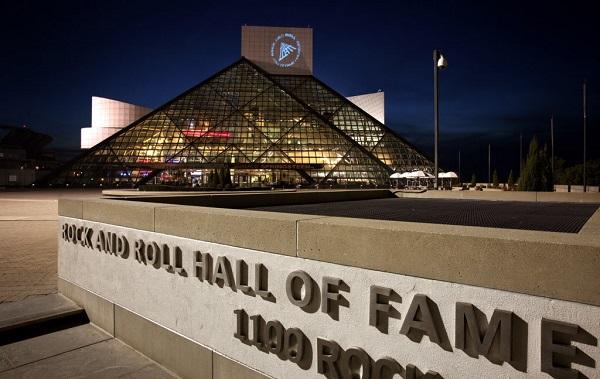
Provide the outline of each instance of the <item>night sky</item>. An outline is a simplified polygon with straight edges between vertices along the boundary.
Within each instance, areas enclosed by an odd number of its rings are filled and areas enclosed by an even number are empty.
[[[103,96],[156,108],[239,58],[241,25],[310,26],[314,28],[314,75],[346,96],[384,89],[386,97],[386,124],[422,149],[429,156],[433,157],[432,49],[440,48],[449,61],[449,68],[441,73],[441,166],[456,171],[458,150],[462,150],[462,175],[465,180],[474,172],[483,180],[487,180],[487,144],[492,143],[492,164],[503,179],[511,168],[518,172],[518,145],[521,132],[527,142],[536,133],[542,142],[549,141],[549,116],[555,115],[555,154],[577,164],[582,160],[582,80],[588,80],[588,158],[600,158],[597,108],[600,103],[600,54],[597,25],[600,15],[591,1],[445,2],[420,1],[308,2],[201,1],[185,2],[173,1],[38,2],[34,1],[1,2],[0,124],[24,125],[54,136],[54,147],[79,148],[79,129],[90,125],[92,95]]]

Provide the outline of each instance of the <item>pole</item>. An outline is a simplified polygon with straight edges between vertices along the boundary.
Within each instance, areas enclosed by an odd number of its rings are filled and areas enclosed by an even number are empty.
[[[553,183],[554,185],[554,165],[555,161],[554,156],[554,126],[553,115],[550,120],[551,132],[551,170],[553,181],[552,185]]]
[[[520,136],[520,140],[519,159],[519,179],[522,175],[523,165],[523,159],[522,155],[523,147],[523,137],[521,133]]]
[[[462,188],[461,173],[461,152],[459,149],[458,154],[458,180]]]
[[[433,51],[433,65],[434,87],[434,177],[435,175],[434,189],[437,190],[438,188],[438,145],[439,123],[438,100],[439,93],[438,82],[438,71],[437,62],[439,58],[439,53],[437,49]]]
[[[491,181],[491,144],[488,144],[488,187],[490,187]]]
[[[587,192],[586,173],[586,151],[587,145],[586,134],[587,130],[586,126],[587,122],[586,103],[586,82],[584,79],[583,86],[583,192]]]

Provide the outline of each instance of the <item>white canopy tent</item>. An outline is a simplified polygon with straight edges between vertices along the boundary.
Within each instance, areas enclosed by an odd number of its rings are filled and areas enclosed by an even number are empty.
[[[409,178],[426,178],[428,177],[426,173],[424,171],[420,170],[411,172],[404,173],[407,175],[404,177]]]
[[[423,184],[427,185],[430,180],[436,178],[433,174],[426,172],[422,170],[418,170],[414,171],[407,172],[397,173],[399,172],[393,173],[390,177],[390,179],[407,179],[406,183],[408,187],[421,187],[423,183],[422,182],[423,179],[426,182]],[[443,180],[447,179],[451,185],[453,179],[457,179],[458,175],[454,172],[450,171],[448,172],[438,173],[438,178]]]
[[[449,172],[441,173],[438,174],[438,176],[442,181],[442,185],[444,182],[444,180],[447,179],[451,190],[453,178],[454,179],[458,179],[458,175],[454,172],[450,171]],[[444,187],[443,185],[441,186]]]
[[[434,176],[421,170],[415,170],[417,171],[399,173],[395,173],[390,176],[390,179],[407,179],[407,187],[420,187],[422,183],[421,184],[421,179],[425,179],[425,180],[434,178]]]
[[[458,176],[455,172],[449,171],[451,172],[439,173],[438,176],[440,178],[448,178],[453,179],[458,178]]]

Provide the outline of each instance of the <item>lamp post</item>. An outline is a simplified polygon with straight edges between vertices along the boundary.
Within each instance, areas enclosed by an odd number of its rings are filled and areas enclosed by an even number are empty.
[[[519,178],[521,177],[523,168],[523,159],[522,155],[523,149],[523,136],[524,135],[520,134],[520,138],[519,159]]]
[[[491,144],[488,144],[488,188],[492,187],[491,186]]]
[[[550,123],[551,141],[551,170],[553,181],[553,189],[554,187],[554,160],[555,162],[554,155],[554,120],[553,115],[550,119]]]
[[[461,151],[459,148],[458,155],[458,180],[462,188],[461,173]]]
[[[587,192],[586,171],[586,164],[587,142],[586,129],[587,119],[586,104],[587,100],[586,91],[586,82],[584,79],[583,86],[583,192]]]
[[[439,50],[435,49],[433,52],[433,64],[434,86],[434,177],[435,175],[434,189],[438,190],[438,173],[439,169],[438,162],[438,149],[439,127],[439,122],[438,99],[439,95],[438,76],[438,72],[446,68],[447,66],[447,62],[446,60]]]

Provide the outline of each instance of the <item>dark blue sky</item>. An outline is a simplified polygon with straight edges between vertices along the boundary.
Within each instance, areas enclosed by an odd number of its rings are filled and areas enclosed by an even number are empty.
[[[493,163],[504,177],[510,168],[518,169],[518,135],[522,132],[527,141],[536,133],[543,142],[548,136],[550,114],[556,118],[556,154],[575,163],[582,159],[581,81],[588,78],[589,156],[600,157],[596,109],[600,103],[600,54],[596,26],[600,15],[591,2],[511,1],[494,2],[456,1],[273,2],[197,1],[170,1],[39,2],[31,1],[1,3],[0,43],[0,123],[28,126],[55,136],[55,146],[79,147],[79,128],[89,126],[92,94],[157,107],[240,57],[240,25],[309,26],[314,27],[314,74],[346,96],[384,89],[386,96],[386,124],[432,155],[432,48],[441,48],[451,64],[441,75],[441,164],[455,170],[458,149],[462,150],[464,177],[476,171],[479,177],[487,176],[487,144],[492,143]]]

